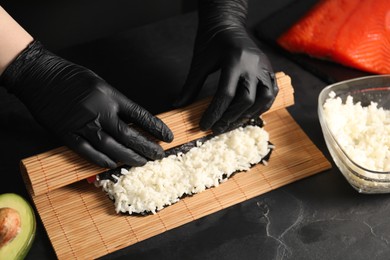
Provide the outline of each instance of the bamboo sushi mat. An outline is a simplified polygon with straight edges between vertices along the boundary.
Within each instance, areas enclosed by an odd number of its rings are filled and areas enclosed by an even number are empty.
[[[330,163],[310,140],[284,107],[291,104],[291,100],[271,112],[264,115],[265,129],[269,132],[271,141],[276,147],[267,166],[260,164],[255,166],[248,171],[238,173],[218,187],[209,189],[191,197],[187,197],[153,215],[143,216],[129,216],[116,213],[112,202],[103,191],[84,180],[80,180],[79,176],[83,174],[90,175],[96,174],[94,166],[83,166],[83,170],[78,170],[79,174],[74,177],[73,181],[61,180],[67,184],[57,186],[39,194],[34,193],[33,184],[28,177],[34,173],[27,171],[31,157],[21,163],[21,169],[29,191],[55,251],[59,259],[94,259],[152,237],[187,223],[293,182],[331,168]],[[56,162],[71,169],[78,160],[74,159]],[[41,157],[47,158],[59,153],[50,151]],[[50,164],[41,166],[41,168],[52,168],[56,165]],[[68,153],[66,149],[59,154]],[[197,130],[191,130],[196,136]]]

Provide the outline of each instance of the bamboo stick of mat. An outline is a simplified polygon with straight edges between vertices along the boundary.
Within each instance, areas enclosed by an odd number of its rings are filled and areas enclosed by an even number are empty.
[[[21,160],[20,165],[20,169],[24,180],[31,193],[37,196],[79,181],[95,175],[107,170],[90,163],[71,150],[64,146]],[[157,115],[161,119],[165,122],[172,131],[175,137],[173,142],[169,143],[160,142],[160,144],[165,150],[204,136],[210,133],[209,131],[201,131],[198,126],[199,121],[210,100],[209,98],[194,103],[186,107],[173,110]],[[291,84],[291,78],[282,72],[277,72],[276,76],[279,92],[271,108],[267,113],[288,107],[294,103],[293,88]]]

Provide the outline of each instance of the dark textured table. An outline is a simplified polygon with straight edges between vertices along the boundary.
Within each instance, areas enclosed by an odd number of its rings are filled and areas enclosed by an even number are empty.
[[[360,194],[349,185],[334,165],[332,169],[283,187],[226,209],[106,256],[102,259],[389,259],[390,227],[390,195],[368,195]],[[170,104],[178,93],[186,75],[189,66],[196,24],[196,14],[192,13],[159,22],[59,52],[62,56],[91,68],[126,95],[155,114],[171,109]],[[0,88],[0,128],[1,160],[0,169],[3,179],[0,183],[0,193],[14,192],[28,198],[18,167],[20,159],[51,149],[60,145],[57,140],[37,125],[23,105],[15,98]],[[295,105],[287,109],[311,139],[327,157],[331,160],[323,139],[317,115],[317,95],[328,83],[307,71],[274,49],[260,42],[260,46],[268,55],[276,71],[282,71],[291,76],[295,92]],[[38,222],[36,238],[27,259],[55,259],[55,255],[38,215]],[[218,74],[210,76],[202,95],[212,94]]]

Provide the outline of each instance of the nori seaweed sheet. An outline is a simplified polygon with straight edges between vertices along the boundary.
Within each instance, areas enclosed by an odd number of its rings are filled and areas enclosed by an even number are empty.
[[[196,147],[198,142],[204,143],[217,135],[210,134],[205,136],[186,143],[172,148],[165,151],[165,157],[172,155],[176,155],[180,153],[186,153],[193,148]],[[127,165],[123,165],[113,169],[109,170],[99,174],[97,180],[109,180],[116,183],[118,178],[122,175],[120,170],[124,168],[128,170],[132,167]],[[257,119],[252,119],[234,127],[227,130],[226,132],[233,130],[239,127],[245,127],[249,125],[263,127],[263,122],[260,117]],[[256,164],[252,164],[251,167],[270,159],[273,149],[270,149],[270,151],[267,155],[263,157],[261,161]],[[152,214],[151,210],[140,213],[131,213],[131,215],[139,216],[143,216]],[[186,197],[192,196],[195,194],[185,194],[178,199],[182,199]],[[224,174],[220,182],[224,181],[229,178]],[[230,178],[240,171],[235,171],[237,172],[232,173],[229,177]],[[121,212],[122,214],[129,215],[128,212]],[[270,146],[273,143],[268,142]]]

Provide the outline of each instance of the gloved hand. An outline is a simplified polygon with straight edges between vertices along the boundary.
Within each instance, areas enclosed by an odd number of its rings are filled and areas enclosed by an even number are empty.
[[[247,0],[199,0],[199,23],[190,70],[180,96],[174,106],[183,106],[193,101],[199,93],[208,75],[220,69],[220,77],[217,90],[209,106],[203,115],[200,124],[202,130],[212,129],[214,133],[219,134],[231,128],[240,123],[241,119],[258,117],[270,108],[278,92],[278,88],[274,76],[273,70],[267,57],[257,46],[246,31]]]
[[[37,121],[61,139],[69,147],[87,159],[103,167],[115,168],[118,161],[133,166],[140,166],[146,163],[147,159],[158,159],[163,157],[164,151],[157,143],[153,142],[134,128],[127,126],[130,122],[159,139],[168,142],[172,141],[173,135],[169,128],[160,120],[138,105],[127,98],[89,69],[63,59],[46,50],[39,42],[34,41],[8,66],[1,76],[2,83],[10,92],[15,94],[28,108]]]

